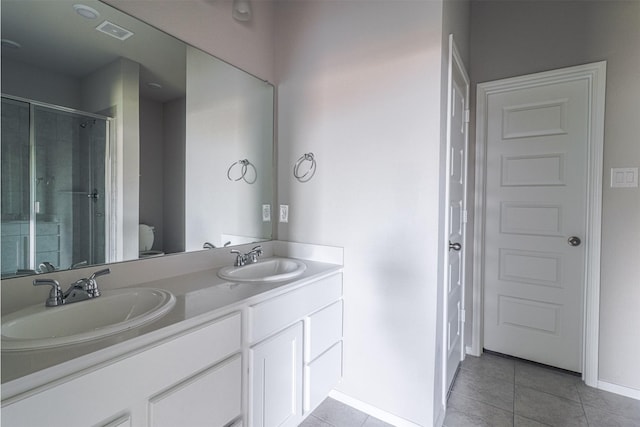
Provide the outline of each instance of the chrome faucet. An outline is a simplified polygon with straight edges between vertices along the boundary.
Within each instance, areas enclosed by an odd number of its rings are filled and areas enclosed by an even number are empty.
[[[59,281],[51,279],[36,279],[33,283],[34,286],[40,286],[47,285],[52,287],[45,303],[46,307],[53,307],[99,297],[101,294],[97,283],[96,278],[110,273],[110,269],[108,268],[94,272],[89,278],[84,278],[72,283],[66,291],[62,292]]]
[[[258,261],[258,257],[262,255],[263,253],[262,249],[260,245],[259,245],[255,247],[250,251],[250,252],[246,254],[247,258],[247,263],[255,263]]]
[[[56,268],[50,262],[46,261],[44,261],[39,265],[39,269],[41,273],[47,273],[56,271]]]
[[[216,248],[216,246],[209,242],[205,242],[203,245],[203,249],[211,249]],[[231,243],[231,241],[228,241],[222,246],[226,247],[230,245]]]
[[[236,260],[234,266],[238,267],[243,266],[247,264],[255,263],[258,261],[258,257],[262,255],[263,253],[262,249],[260,245],[254,247],[249,253],[243,254],[237,250],[231,250],[231,254],[236,254]]]

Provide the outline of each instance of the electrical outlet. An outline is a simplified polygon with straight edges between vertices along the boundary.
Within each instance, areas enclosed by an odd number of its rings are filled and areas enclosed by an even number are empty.
[[[271,208],[270,204],[263,204],[262,207],[262,218],[263,222],[270,222],[271,220]]]
[[[611,168],[611,188],[638,188],[638,168]]]
[[[288,221],[289,207],[288,205],[280,205],[279,214],[279,221],[282,223],[287,223]]]

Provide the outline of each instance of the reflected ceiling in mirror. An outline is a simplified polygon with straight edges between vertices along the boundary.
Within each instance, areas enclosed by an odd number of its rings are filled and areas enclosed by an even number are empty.
[[[272,223],[262,215],[273,205],[273,86],[99,1],[57,0],[2,0],[2,276],[6,277],[157,255],[271,239]]]

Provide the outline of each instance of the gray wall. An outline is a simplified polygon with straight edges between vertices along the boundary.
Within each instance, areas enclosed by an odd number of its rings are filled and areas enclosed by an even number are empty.
[[[140,98],[140,184],[139,223],[154,226],[155,232],[153,250],[163,250],[164,222],[164,149],[163,122],[163,104],[144,98]]]
[[[39,101],[75,109],[81,109],[81,86],[79,80],[65,75],[46,70],[27,64],[3,58],[1,63],[2,71],[2,93]]]
[[[479,1],[472,3],[471,36],[471,73],[475,91],[475,83],[603,60],[607,60],[607,81],[604,155],[600,333],[599,380],[640,390],[640,371],[637,367],[637,356],[640,352],[640,342],[637,338],[637,328],[640,323],[640,264],[637,257],[640,252],[640,189],[611,189],[609,174],[612,167],[640,167],[640,145],[637,138],[640,133],[640,48],[640,1]]]

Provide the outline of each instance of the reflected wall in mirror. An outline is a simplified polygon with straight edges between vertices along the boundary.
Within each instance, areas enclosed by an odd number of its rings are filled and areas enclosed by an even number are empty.
[[[79,0],[1,0],[2,16],[2,186],[1,209],[2,277],[44,272],[76,266],[135,259],[139,257],[202,249],[206,241],[216,247],[271,239],[272,222],[263,220],[263,205],[273,206],[273,86],[96,0],[83,1],[79,9]],[[243,169],[251,179],[236,179]]]

